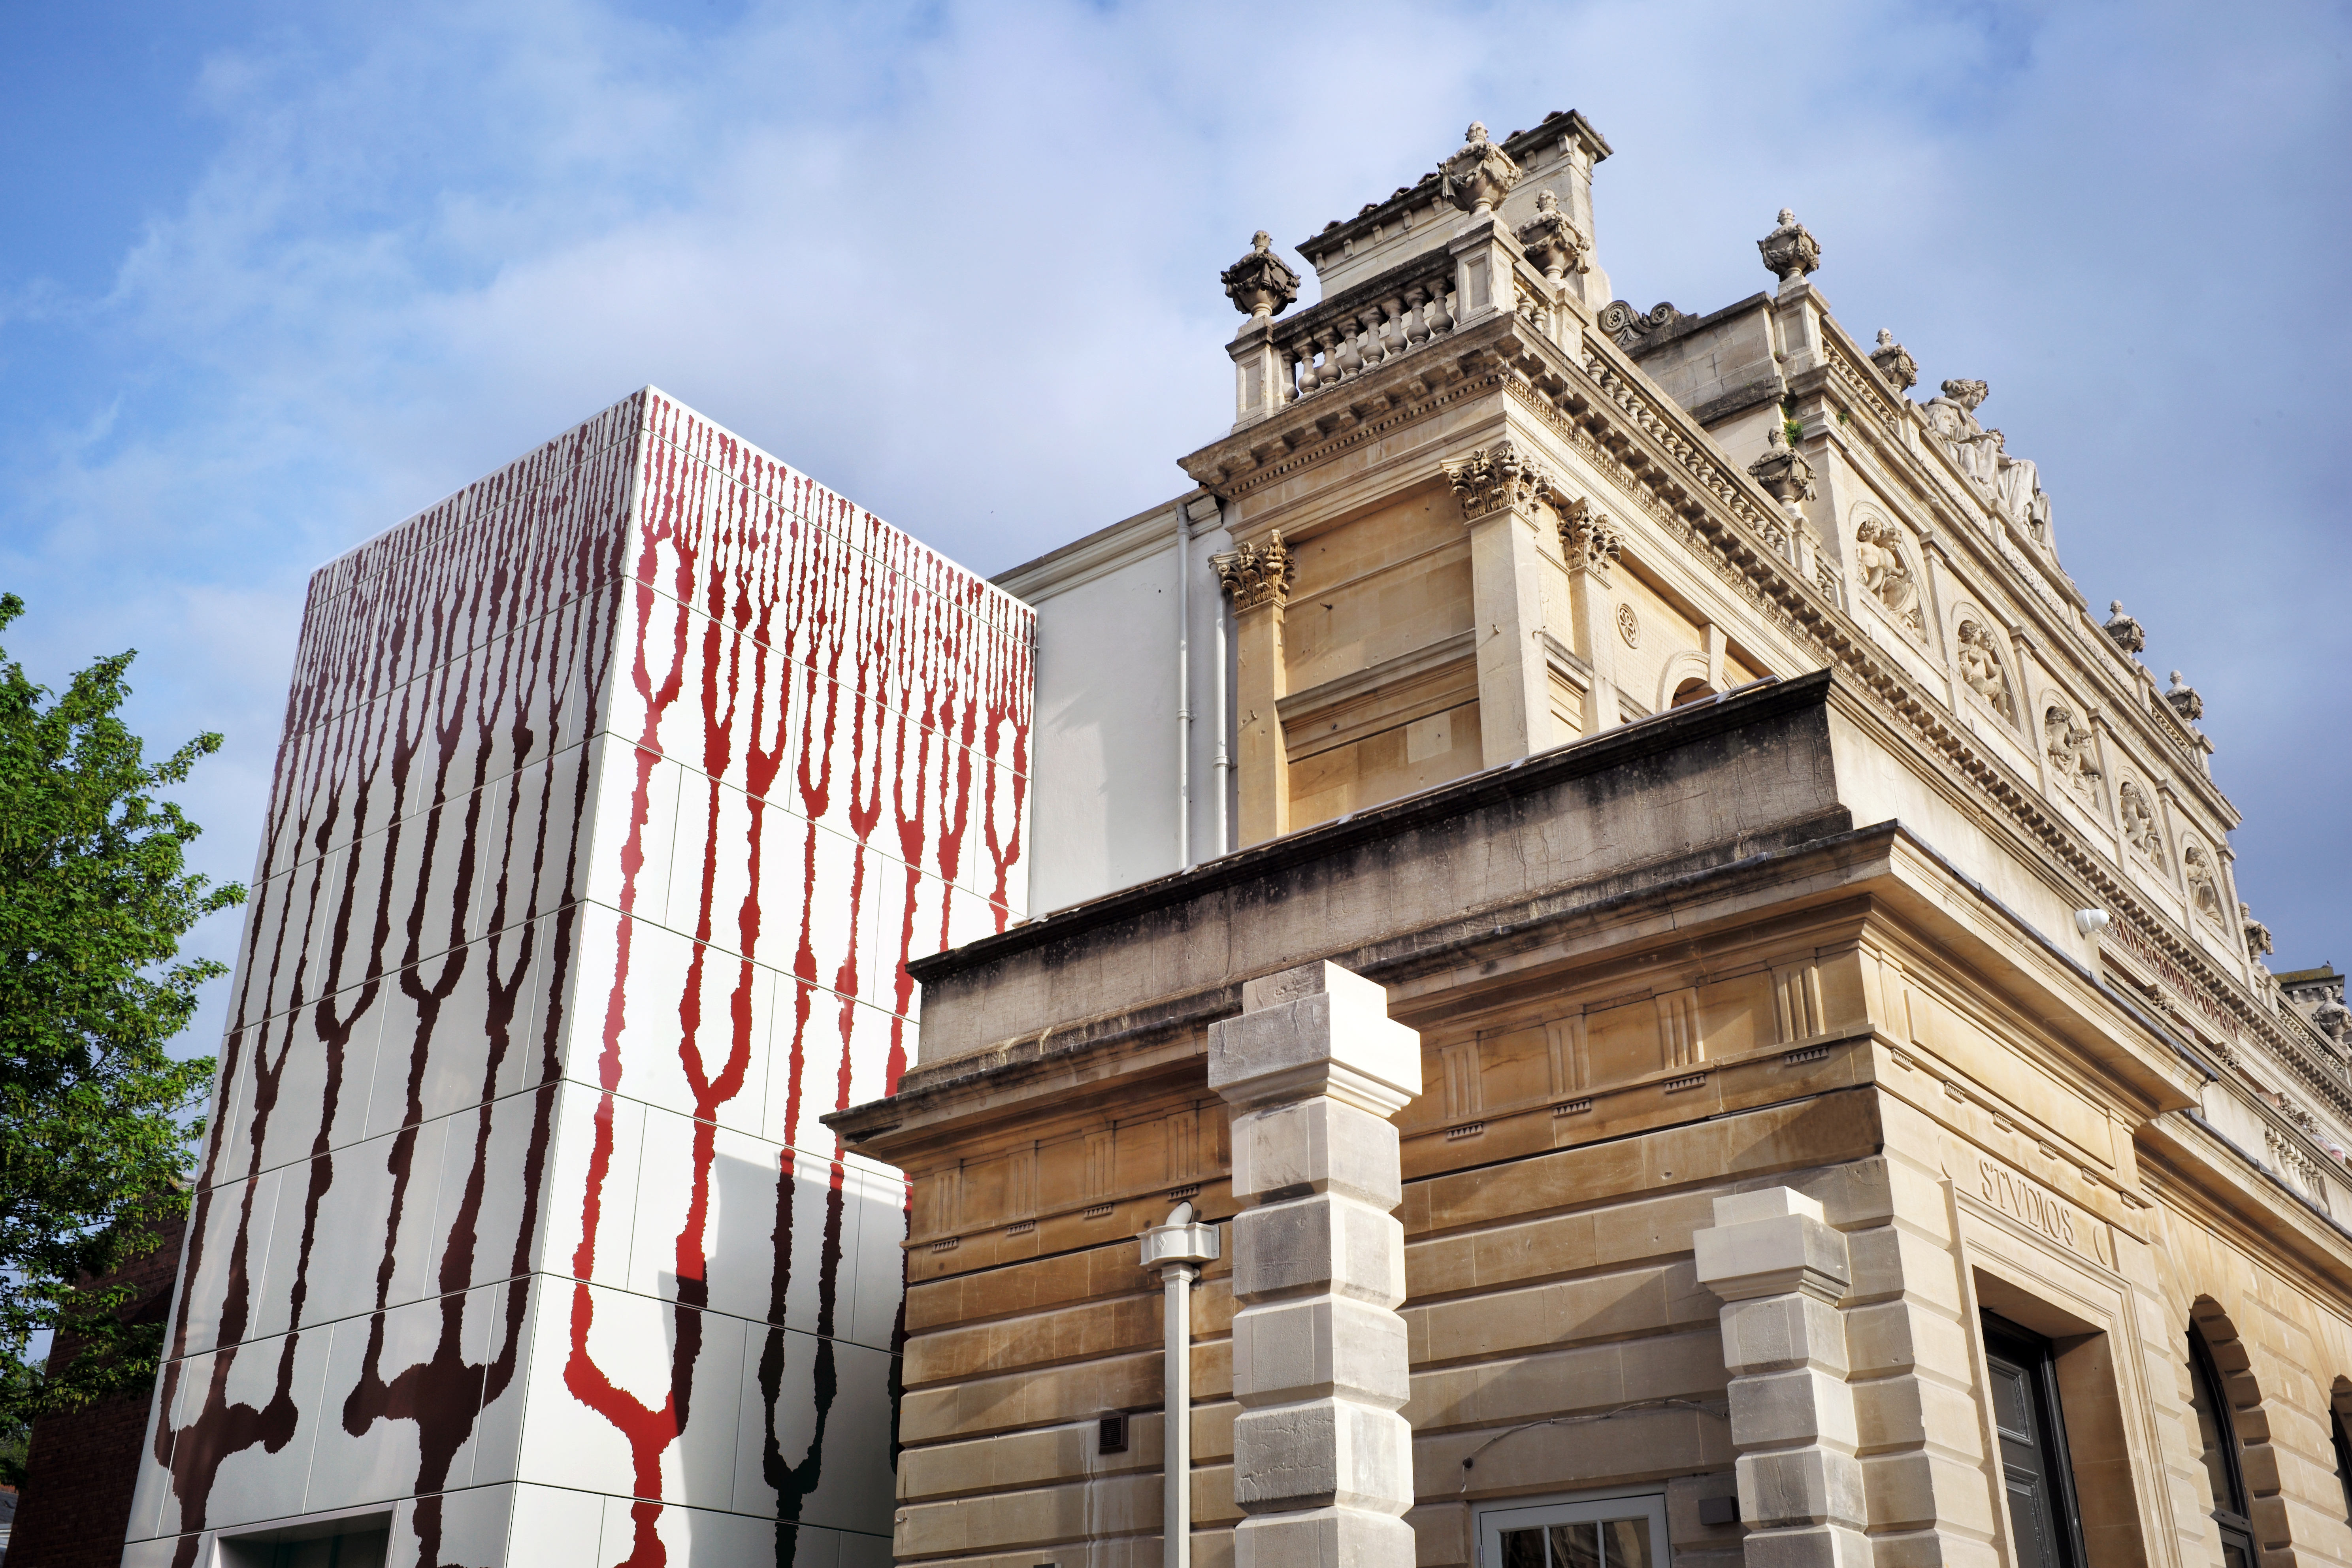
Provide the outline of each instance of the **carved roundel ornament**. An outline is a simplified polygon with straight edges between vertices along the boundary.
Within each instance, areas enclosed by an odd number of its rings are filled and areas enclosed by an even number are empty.
[[[1639,648],[1641,638],[1641,626],[1635,612],[1630,605],[1620,604],[1614,613],[1618,629],[1628,647]]]

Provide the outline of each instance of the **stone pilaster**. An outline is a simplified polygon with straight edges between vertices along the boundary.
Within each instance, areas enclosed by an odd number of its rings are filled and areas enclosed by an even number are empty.
[[[1261,544],[1244,542],[1212,560],[1234,616],[1238,823],[1238,847],[1247,847],[1288,832],[1289,799],[1286,747],[1278,706],[1287,689],[1285,612],[1295,565],[1278,531]]]
[[[1715,1199],[1716,1226],[1693,1237],[1697,1279],[1727,1300],[1721,1317],[1741,1518],[1748,1527],[1744,1553],[1748,1568],[1872,1568],[1853,1396],[1848,1385],[1844,1324],[1837,1305],[1851,1285],[1851,1267],[1844,1237],[1825,1222],[1821,1204],[1790,1188],[1776,1187]]]
[[[1549,476],[1505,440],[1446,466],[1449,481],[1461,503],[1471,543],[1474,615],[1483,766],[1494,767],[1557,744],[1549,700],[1549,676],[1541,639],[1546,620],[1541,587],[1546,568],[1538,534],[1538,500],[1554,489]]]
[[[1402,1517],[1413,1502],[1410,1427],[1399,1412],[1410,1394],[1406,1326],[1395,1310],[1405,1295],[1402,1228],[1391,1212],[1402,1201],[1398,1132],[1389,1119],[1420,1090],[1420,1040],[1414,1032],[1388,1019],[1383,988],[1329,963],[1315,963],[1244,983],[1243,1013],[1211,1028],[1208,1082],[1232,1106],[1233,1193],[1244,1206],[1232,1223],[1235,1316],[1233,1326],[1234,1500],[1244,1515],[1234,1539],[1236,1568],[1315,1563],[1349,1568],[1412,1568],[1415,1539]]]

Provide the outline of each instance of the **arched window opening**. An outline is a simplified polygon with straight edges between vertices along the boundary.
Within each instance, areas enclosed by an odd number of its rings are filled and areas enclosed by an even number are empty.
[[[2239,1453],[2240,1441],[2220,1373],[2203,1333],[2192,1326],[2188,1334],[2192,1397],[2205,1466],[2214,1499],[2213,1518],[2221,1528],[2225,1568],[2256,1568],[2256,1559]]]
[[[1693,678],[1684,680],[1675,689],[1670,706],[1676,708],[1710,698],[1717,694],[1704,679]]]
[[[2345,1403],[2352,1394],[2339,1379],[2330,1411],[2330,1431],[2337,1479],[2344,1495],[2347,1521],[2352,1523],[2352,1438],[2347,1438]]]

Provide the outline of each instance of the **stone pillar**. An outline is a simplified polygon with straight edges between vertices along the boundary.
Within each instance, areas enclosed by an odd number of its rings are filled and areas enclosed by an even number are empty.
[[[1714,1226],[1693,1237],[1697,1279],[1727,1300],[1721,1315],[1741,1519],[1748,1526],[1744,1557],[1750,1568],[1872,1568],[1853,1396],[1848,1385],[1844,1324],[1837,1306],[1852,1281],[1845,1237],[1826,1224],[1821,1204],[1789,1187],[1777,1187],[1717,1198]]]
[[[1582,497],[1560,502],[1560,542],[1569,576],[1570,605],[1580,653],[1588,662],[1590,676],[1583,733],[1588,737],[1622,723],[1622,712],[1615,677],[1614,654],[1621,635],[1614,621],[1610,570],[1621,549],[1622,536],[1614,523]],[[1711,658],[1710,669],[1720,668],[1718,661]]]
[[[1278,531],[1263,544],[1244,543],[1212,559],[1235,618],[1237,848],[1279,837],[1289,829],[1287,759],[1278,705],[1286,689],[1285,610],[1294,571],[1292,560]]]
[[[1236,431],[1273,416],[1290,398],[1287,368],[1282,350],[1276,344],[1274,324],[1268,317],[1255,316],[1244,323],[1228,347],[1236,368],[1236,419],[1232,428]]]
[[[1483,765],[1491,768],[1557,744],[1549,700],[1549,673],[1541,641],[1545,621],[1542,587],[1547,566],[1540,554],[1538,498],[1551,489],[1549,477],[1504,439],[1445,468],[1470,531],[1473,579],[1474,621]]]
[[[1381,985],[1321,961],[1244,983],[1242,1015],[1211,1027],[1208,1082],[1232,1107],[1233,1192],[1244,1207],[1233,1219],[1233,1384],[1241,1410],[1234,1427],[1234,1500],[1244,1515],[1234,1538],[1235,1568],[1412,1568],[1415,1539],[1402,1517],[1413,1503],[1411,1429],[1399,1412],[1410,1394],[1406,1327],[1395,1309],[1405,1296],[1402,1227],[1391,1212],[1402,1201],[1399,1135],[1389,1119],[1420,1091],[1419,1036],[1389,1019]]]

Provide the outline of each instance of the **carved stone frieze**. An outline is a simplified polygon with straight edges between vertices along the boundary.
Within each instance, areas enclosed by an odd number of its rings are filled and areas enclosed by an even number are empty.
[[[1917,363],[1894,338],[1890,331],[1882,328],[1876,334],[1876,347],[1870,354],[1871,361],[1882,375],[1899,391],[1906,391],[1918,381]]]
[[[2177,669],[2169,672],[2170,688],[2163,694],[2165,702],[2184,722],[2194,723],[2200,720],[2204,710],[2201,696],[2184,682],[2182,672]]]
[[[1993,709],[2007,718],[2013,713],[2006,675],[1994,635],[1976,620],[1966,620],[1960,625],[1958,634],[1959,670],[1964,682],[1979,695]]]
[[[1777,215],[1778,227],[1758,243],[1764,266],[1784,283],[1796,281],[1818,268],[1822,252],[1820,243],[1796,218],[1791,209],[1781,208]]]
[[[1213,555],[1211,560],[1222,587],[1237,613],[1265,604],[1285,605],[1295,576],[1295,562],[1277,530],[1263,546],[1242,542],[1233,551]]]
[[[1468,127],[1465,144],[1440,165],[1442,195],[1460,210],[1475,215],[1490,211],[1518,181],[1522,173],[1513,159],[1489,139],[1485,124],[1475,121]]]
[[[1529,510],[1542,494],[1552,488],[1551,476],[1543,468],[1521,457],[1507,438],[1490,448],[1475,449],[1468,458],[1445,462],[1444,468],[1450,484],[1461,504],[1465,522],[1474,522],[1501,510]]]
[[[1588,571],[1606,582],[1610,564],[1622,551],[1622,536],[1616,525],[1581,496],[1563,501],[1559,507],[1559,532],[1566,563],[1571,571]]]
[[[1220,281],[1235,308],[1245,315],[1263,318],[1279,314],[1297,300],[1301,277],[1280,258],[1272,253],[1270,234],[1261,229],[1253,236],[1251,251],[1220,274]]]
[[[1538,214],[1516,232],[1530,261],[1556,283],[1569,273],[1589,271],[1590,238],[1559,205],[1556,194],[1548,189],[1538,194]]]
[[[2162,827],[2146,795],[2136,783],[2126,782],[2121,787],[2118,803],[2125,839],[2136,849],[2151,860],[2162,864],[2164,847]]]
[[[2127,654],[2137,655],[2146,648],[2146,635],[2142,625],[2134,617],[2126,614],[2120,599],[2110,603],[2111,616],[2103,628],[2107,636],[2117,647]]]
[[[1622,348],[1632,349],[1651,334],[1684,319],[1685,315],[1668,301],[1661,301],[1646,313],[1641,312],[1622,299],[1611,302],[1600,311],[1597,320],[1600,330],[1609,335]]]
[[[2101,773],[2095,762],[2095,732],[2078,721],[2073,710],[2064,705],[2053,705],[2044,715],[2043,745],[2052,772],[2084,805],[2096,808]]]
[[[1908,563],[1902,543],[1902,531],[1895,524],[1866,517],[1856,525],[1854,571],[1864,587],[1895,620],[1916,633],[1924,630],[1918,580]]]
[[[2275,952],[2273,938],[2267,925],[2252,916],[2250,906],[2242,901],[2238,906],[2241,924],[2249,958],[2257,960]]]

